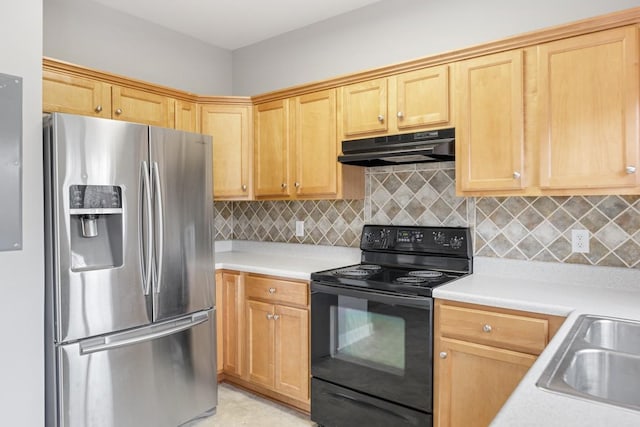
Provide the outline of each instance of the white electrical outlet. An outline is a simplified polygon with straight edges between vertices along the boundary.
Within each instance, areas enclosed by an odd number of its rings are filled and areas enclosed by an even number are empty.
[[[295,236],[298,237],[303,237],[304,235],[304,221],[296,221],[295,225],[296,227]]]
[[[589,230],[582,230],[574,229],[571,231],[572,241],[572,252],[583,253],[589,253]]]

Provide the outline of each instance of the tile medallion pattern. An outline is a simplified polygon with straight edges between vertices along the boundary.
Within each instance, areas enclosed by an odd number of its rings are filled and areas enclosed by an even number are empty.
[[[502,258],[640,268],[640,196],[504,197],[461,198],[455,195],[454,166],[451,162],[368,168],[365,171],[365,200],[318,201],[214,202],[216,240],[236,239],[358,247],[362,226],[366,223],[435,226],[469,226],[473,230],[475,255]],[[587,229],[590,233],[590,252],[586,254],[571,253],[571,229]],[[295,220],[305,220],[305,237],[295,237]]]
[[[367,208],[365,216],[367,222],[382,224],[432,226],[468,226],[473,223],[472,218],[472,199],[455,196],[455,171],[451,162],[370,168],[366,171],[366,196],[365,203]]]

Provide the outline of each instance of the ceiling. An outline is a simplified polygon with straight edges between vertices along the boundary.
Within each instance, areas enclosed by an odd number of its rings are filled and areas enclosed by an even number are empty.
[[[243,47],[377,2],[381,0],[93,0],[103,5],[193,37],[212,45],[231,50]]]

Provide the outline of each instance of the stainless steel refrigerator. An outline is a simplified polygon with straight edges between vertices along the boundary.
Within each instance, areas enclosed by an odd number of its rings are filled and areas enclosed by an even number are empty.
[[[215,412],[217,401],[215,334],[215,296],[213,247],[212,160],[211,138],[207,136],[124,122],[55,113],[44,118],[45,212],[46,258],[46,425],[60,427],[154,427],[188,425]]]

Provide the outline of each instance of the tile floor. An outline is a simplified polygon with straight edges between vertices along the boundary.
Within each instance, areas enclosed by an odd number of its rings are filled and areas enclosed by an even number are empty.
[[[315,426],[316,424],[310,421],[309,417],[293,410],[226,384],[220,384],[218,390],[218,407],[215,415],[199,423],[194,427],[238,427],[245,426],[268,427],[296,427]]]

